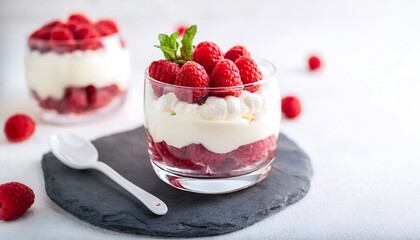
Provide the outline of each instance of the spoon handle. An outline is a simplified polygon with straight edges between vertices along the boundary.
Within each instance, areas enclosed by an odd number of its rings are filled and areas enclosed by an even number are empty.
[[[148,208],[154,213],[158,215],[164,215],[168,210],[167,206],[163,201],[151,194],[140,188],[123,177],[119,174],[113,169],[104,163],[102,162],[97,162],[93,167],[93,168],[102,172],[113,180],[137,198]]]

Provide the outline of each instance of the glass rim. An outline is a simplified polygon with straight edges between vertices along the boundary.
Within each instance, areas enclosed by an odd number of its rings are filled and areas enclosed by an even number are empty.
[[[105,39],[110,38],[117,37],[121,38],[121,34],[118,32],[117,32],[110,35],[103,36],[99,36],[94,38],[80,39],[58,40],[49,39],[35,38],[30,38],[30,35],[27,36],[27,42],[47,44],[51,41],[53,41],[59,44],[68,45],[74,45],[82,43],[88,43],[98,41],[102,41]]]
[[[240,85],[236,86],[222,87],[196,87],[184,86],[167,83],[162,82],[151,77],[148,72],[149,67],[148,66],[145,70],[145,77],[152,82],[159,84],[159,85],[171,87],[183,89],[188,89],[197,91],[198,90],[221,90],[240,89],[257,85],[261,85],[274,79],[277,73],[277,70],[274,64],[267,60],[259,58],[254,58],[254,60],[258,63],[256,64],[260,67],[260,63],[262,63],[268,65],[270,69],[270,71],[267,76],[264,76],[264,78],[256,82]]]

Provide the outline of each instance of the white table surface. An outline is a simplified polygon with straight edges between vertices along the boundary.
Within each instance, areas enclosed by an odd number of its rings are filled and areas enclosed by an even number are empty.
[[[199,27],[196,42],[207,40],[215,41],[225,50],[235,44],[245,44],[254,55],[271,60],[278,67],[282,92],[298,94],[303,104],[303,113],[297,121],[284,121],[281,130],[296,141],[311,157],[314,170],[314,175],[310,191],[303,200],[279,213],[243,230],[209,239],[420,239],[420,6],[418,1],[289,1],[161,1],[114,1],[82,0],[64,1],[50,0],[30,1],[18,0],[10,1],[0,0],[0,127],[9,116],[17,112],[29,114],[37,120],[36,134],[27,141],[17,144],[8,143],[1,131],[0,136],[0,183],[15,181],[25,183],[33,189],[36,195],[36,202],[22,218],[12,222],[0,222],[0,239],[138,239],[150,237],[123,234],[101,229],[81,221],[59,208],[46,196],[40,162],[42,154],[50,150],[47,141],[51,133],[63,129],[77,133],[91,139],[134,128],[142,124],[142,74],[148,63],[162,55],[152,45],[157,43],[157,32],[172,32],[178,23],[196,23]],[[25,85],[23,67],[25,36],[36,27],[54,17],[64,17],[72,11],[83,11],[94,17],[113,17],[118,21],[132,51],[133,73],[133,85],[126,104],[118,114],[95,124],[61,127],[42,123],[37,116]],[[308,73],[305,69],[305,60],[309,53],[318,53],[324,61],[324,69],[318,73]]]

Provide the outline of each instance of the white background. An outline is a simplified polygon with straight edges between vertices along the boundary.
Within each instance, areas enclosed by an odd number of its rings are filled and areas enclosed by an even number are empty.
[[[312,158],[314,173],[311,189],[303,200],[279,213],[243,230],[210,239],[420,239],[420,5],[418,1],[227,1],[223,0],[205,1],[151,1],[47,0],[31,1],[15,0],[11,1],[0,0],[0,127],[11,114],[21,112],[33,116],[37,121],[37,131],[30,140],[17,144],[8,143],[0,132],[0,183],[18,181],[27,184],[36,192],[36,202],[21,219],[11,222],[0,222],[0,239],[139,239],[148,237],[122,234],[94,227],[77,219],[59,208],[46,196],[40,162],[42,154],[49,150],[47,141],[50,134],[63,128],[91,139],[140,126],[143,121],[142,94],[143,72],[149,62],[162,56],[152,45],[157,43],[157,33],[171,33],[179,23],[198,24],[197,42],[210,39],[226,50],[234,44],[245,44],[253,55],[270,60],[278,67],[282,94],[294,93],[302,99],[303,113],[297,121],[283,121],[282,130],[299,144]],[[67,127],[52,126],[41,122],[37,117],[34,105],[31,101],[24,81],[23,60],[25,38],[32,30],[53,18],[64,18],[72,11],[83,11],[94,18],[111,17],[117,20],[132,52],[133,70],[133,84],[127,103],[117,115],[96,123]],[[305,60],[310,53],[318,53],[324,61],[324,69],[316,74],[306,71]]]

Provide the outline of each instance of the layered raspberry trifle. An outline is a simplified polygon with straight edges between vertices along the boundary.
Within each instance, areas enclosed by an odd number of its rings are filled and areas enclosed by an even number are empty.
[[[234,46],[225,53],[214,42],[204,41],[194,47],[192,42],[198,28],[194,25],[185,31],[183,38],[179,44],[177,32],[169,35],[159,34],[160,45],[156,47],[163,50],[165,59],[153,61],[146,71],[144,100],[145,116],[145,125],[150,156],[153,167],[161,179],[175,187],[186,190],[203,193],[219,193],[235,191],[252,185],[264,179],[270,169],[270,164],[275,156],[280,125],[280,98],[274,66],[267,61],[254,59],[246,48],[240,45]]]
[[[117,24],[112,19],[102,19],[94,22],[82,14],[71,14],[66,21],[56,20],[49,22],[33,32],[28,39],[28,50],[25,56],[25,66],[27,83],[30,90],[41,109],[42,117],[47,121],[67,123],[89,120],[104,113],[108,113],[118,108],[122,103],[128,87],[131,72],[130,55],[120,34]]]

